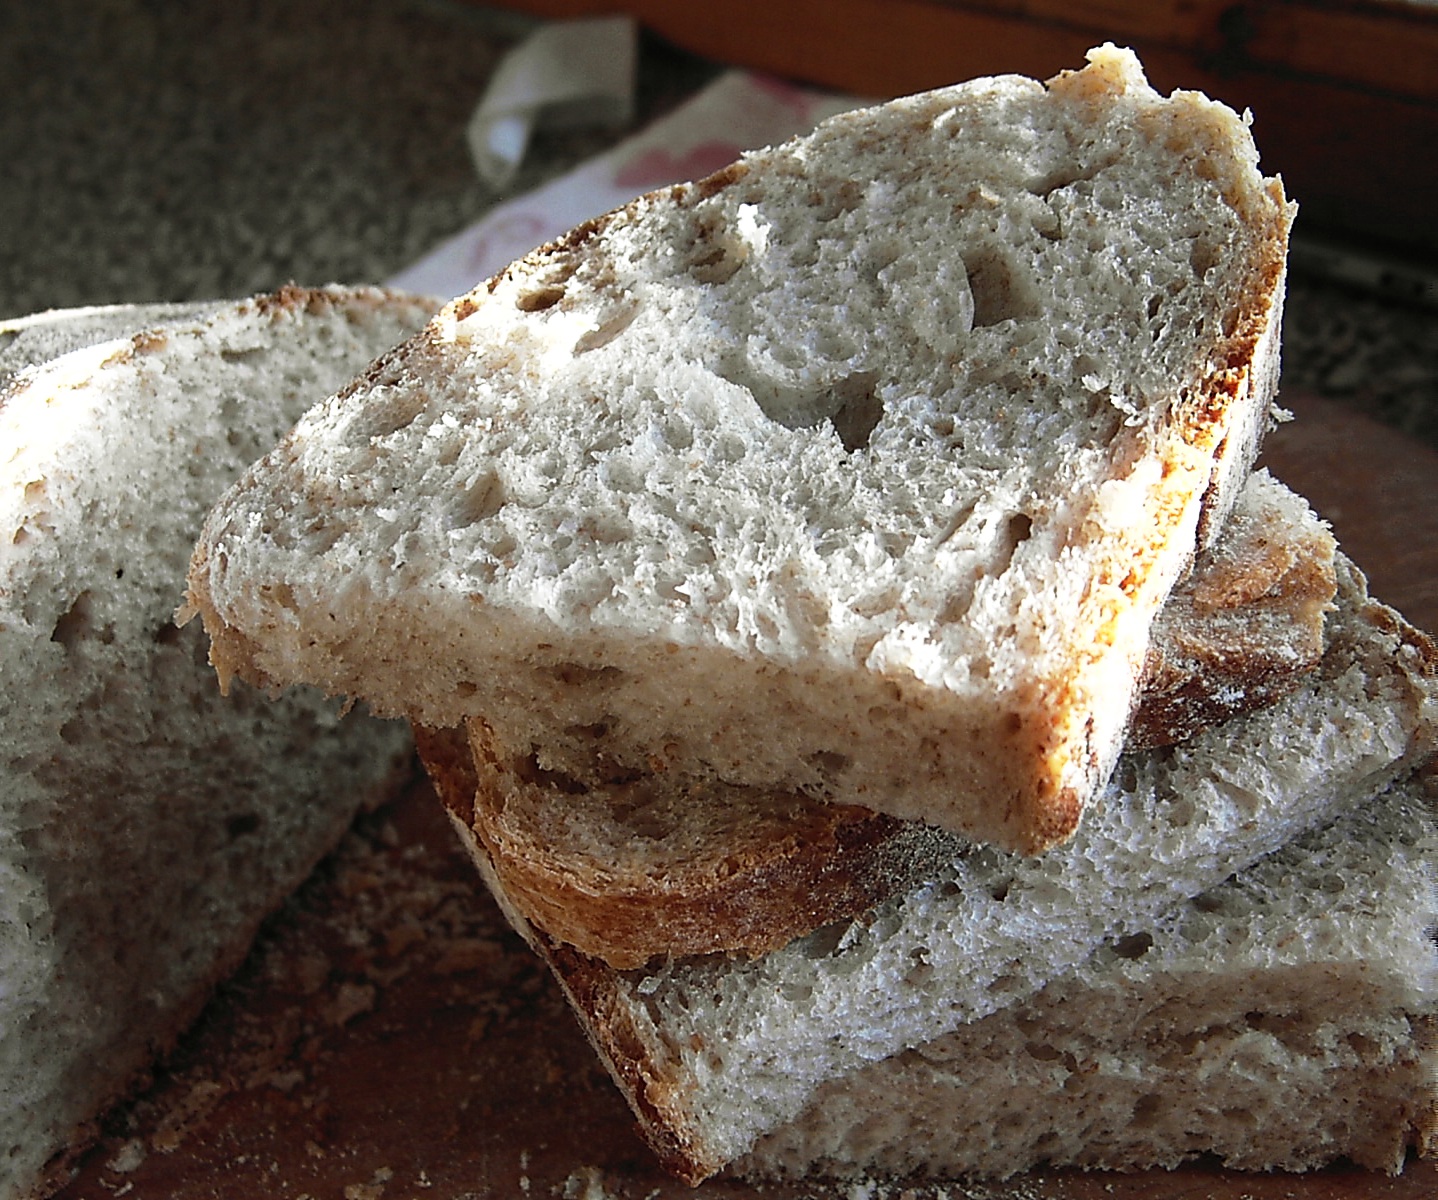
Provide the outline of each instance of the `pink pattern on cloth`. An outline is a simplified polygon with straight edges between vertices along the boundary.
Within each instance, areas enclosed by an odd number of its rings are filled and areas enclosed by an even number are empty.
[[[645,190],[684,180],[701,178],[730,164],[740,156],[743,148],[735,142],[713,140],[700,143],[679,156],[664,148],[652,148],[619,165],[613,177],[615,188]]]
[[[766,93],[781,104],[792,109],[798,117],[808,119],[815,106],[815,95],[790,82],[774,76],[755,73],[750,78],[756,91]]]
[[[542,214],[521,211],[507,215],[489,226],[469,250],[466,259],[472,268],[478,271],[489,271],[494,256],[493,247],[497,245],[507,246],[528,241],[538,241],[547,233],[548,224]]]

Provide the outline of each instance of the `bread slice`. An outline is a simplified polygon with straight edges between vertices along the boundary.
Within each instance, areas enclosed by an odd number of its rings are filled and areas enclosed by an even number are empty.
[[[299,689],[275,701],[244,687],[220,697],[200,630],[178,630],[172,622],[192,544],[208,506],[304,411],[425,322],[435,305],[377,290],[290,288],[258,299],[188,310],[115,310],[14,322],[0,332],[10,373],[0,387],[0,446],[0,800],[0,1197],[30,1196],[57,1180],[109,1104],[136,1084],[196,1014],[217,981],[240,962],[259,924],[336,842],[360,807],[384,799],[413,762],[407,730],[397,723],[339,716],[336,703]],[[72,351],[45,363],[46,349]]]
[[[1107,47],[1045,84],[1017,77],[990,78],[835,117],[806,136],[588,223],[447,306],[428,328],[307,420],[211,515],[193,561],[189,600],[204,617],[220,674],[268,683],[309,682],[436,728],[481,716],[505,746],[533,748],[543,768],[601,785],[613,772],[795,792],[928,822],[1006,847],[1034,851],[1066,839],[1118,757],[1154,615],[1232,506],[1268,418],[1276,371],[1289,209],[1278,181],[1263,179],[1244,119],[1197,93],[1156,94],[1132,53]]]
[[[892,1178],[1002,1178],[1037,1167],[1170,1168],[1202,1154],[1239,1170],[1307,1170],[1338,1160],[1397,1173],[1411,1151],[1432,1155],[1438,1148],[1438,951],[1430,932],[1438,921],[1438,857],[1430,795],[1416,779],[1370,805],[1307,837],[1124,939],[1115,941],[1032,997],[943,1037],[821,1085],[799,1118],[765,1138],[735,1169],[756,1177],[829,1175]]]
[[[1430,757],[1438,743],[1438,647],[1388,608],[1364,597],[1361,577],[1339,556],[1340,595],[1347,598],[1330,623],[1328,649],[1321,667],[1287,698],[1172,747],[1127,756],[1072,841],[1041,856],[1023,856],[955,841],[943,869],[857,919],[829,925],[761,957],[744,960],[722,956],[669,960],[635,971],[619,971],[550,939],[523,918],[469,826],[455,822],[507,916],[549,962],[591,1040],[629,1101],[646,1138],[667,1167],[691,1183],[716,1172],[803,1111],[821,1085],[1026,999],[1109,941],[1140,936],[1165,914],[1299,836],[1365,804]],[[952,837],[911,823],[915,839]]]
[[[622,969],[640,966],[651,958],[728,951],[761,954],[831,921],[855,916],[937,868],[953,850],[951,840],[913,837],[902,820],[865,809],[764,789],[699,784],[690,792],[649,777],[596,787],[544,770],[531,752],[507,753],[484,721],[469,721],[472,756],[461,732],[423,731],[417,740],[423,757],[456,818],[473,828],[513,904],[550,937]],[[1157,622],[1128,744],[1137,749],[1182,740],[1245,709],[1260,707],[1297,687],[1322,656],[1324,619],[1335,594],[1334,537],[1303,500],[1261,471],[1251,478],[1217,544],[1173,595]],[[447,736],[461,740],[458,749],[443,744]]]

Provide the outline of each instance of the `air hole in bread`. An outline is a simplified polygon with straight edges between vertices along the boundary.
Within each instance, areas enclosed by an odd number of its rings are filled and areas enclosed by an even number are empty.
[[[687,264],[689,273],[698,282],[709,284],[722,284],[732,278],[743,264],[744,256],[736,246],[722,242],[701,243],[699,251]]]
[[[528,313],[544,311],[552,307],[565,297],[566,289],[562,284],[556,285],[551,284],[542,286],[519,294],[515,300],[516,307],[521,311]]]
[[[857,209],[863,201],[865,185],[858,179],[847,178],[828,188],[812,191],[808,198],[808,205],[815,219],[822,222],[831,221]]]
[[[261,588],[261,593],[278,607],[294,611],[297,607],[296,597],[292,586],[287,583],[282,582],[271,585],[266,585]]]
[[[1027,514],[1021,512],[1011,515],[1007,520],[1001,549],[1002,569],[1006,569],[1016,551],[1032,535],[1033,519]]]
[[[573,353],[577,355],[601,348],[617,338],[637,317],[640,308],[634,303],[630,303],[615,310],[606,316],[577,340],[573,348]]]
[[[181,640],[182,632],[178,625],[172,620],[165,620],[158,624],[152,634],[152,640],[156,645],[167,646],[176,644]]]
[[[1221,249],[1213,239],[1205,236],[1195,236],[1190,243],[1190,264],[1196,278],[1202,280],[1217,266],[1221,259]]]
[[[905,984],[916,989],[921,989],[931,980],[934,974],[934,967],[926,961],[918,961],[905,974],[903,978]]]
[[[1194,909],[1205,914],[1214,914],[1222,912],[1224,907],[1221,896],[1214,893],[1204,893],[1194,898],[1191,902]]]
[[[566,661],[553,664],[545,668],[555,679],[567,687],[578,687],[613,686],[623,679],[625,671],[612,665],[589,666],[584,664]],[[608,733],[608,726],[605,722],[592,725],[572,727],[571,732],[577,732],[598,741]]]
[[[817,771],[826,776],[831,776],[839,774],[849,766],[851,761],[847,755],[838,752],[826,750],[821,750],[809,755],[808,761]]]
[[[408,427],[427,407],[429,399],[424,389],[418,388],[410,391],[393,391],[381,401],[370,404],[364,411],[364,420],[355,422],[355,442],[386,438]]]
[[[1133,960],[1140,958],[1152,948],[1154,941],[1153,936],[1145,931],[1118,939],[1113,946],[1114,953],[1119,957],[1124,959]]]
[[[261,817],[255,813],[244,813],[229,817],[226,821],[226,833],[231,841],[260,830],[262,823]]]
[[[92,617],[92,595],[87,589],[78,594],[66,612],[61,615],[56,622],[51,637],[51,641],[59,644],[68,652],[72,652],[79,643],[94,632]]]
[[[1291,1019],[1275,1013],[1266,1012],[1262,1010],[1250,1010],[1244,1014],[1244,1024],[1251,1030],[1267,1033],[1280,1039],[1285,1032],[1292,1032],[1294,1023]]]
[[[838,951],[852,925],[851,921],[839,921],[821,927],[802,939],[800,943],[805,957],[811,960],[818,960],[831,957]]]
[[[463,529],[480,523],[496,515],[506,504],[506,494],[502,481],[495,472],[482,472],[453,503],[448,513],[447,529]]]
[[[1072,186],[1077,183],[1091,181],[1103,171],[1113,165],[1115,160],[1103,159],[1087,163],[1067,162],[1048,174],[1032,180],[1025,187],[1031,193],[1046,199],[1055,191]]]
[[[883,403],[877,391],[878,376],[874,373],[860,372],[840,381],[833,391],[840,404],[830,419],[846,451],[852,453],[867,446],[873,431],[881,420],[884,412]]]
[[[531,786],[542,786],[567,795],[586,795],[590,789],[581,781],[566,773],[541,766],[537,754],[530,754],[518,764],[515,774],[527,784]]]
[[[630,837],[651,842],[661,842],[676,833],[676,822],[644,804],[615,806],[614,813],[615,821],[621,825]],[[729,859],[718,864],[716,871],[722,877],[737,871],[737,864]]]
[[[1355,1031],[1346,1035],[1344,1041],[1359,1058],[1366,1061],[1371,1061],[1377,1054],[1379,1050],[1379,1045],[1374,1039]]]
[[[1134,1104],[1131,1121],[1136,1127],[1149,1127],[1157,1124],[1160,1120],[1164,1105],[1163,1097],[1157,1093],[1146,1093],[1138,1098]]]
[[[996,247],[987,247],[976,252],[967,262],[969,285],[974,305],[972,323],[974,328],[993,326],[1007,320],[1032,319],[1040,313],[1041,307],[1036,291],[1018,272],[1015,265],[1004,251]]]
[[[219,356],[221,360],[229,364],[242,364],[264,358],[270,352],[268,348],[256,346],[241,349],[233,348],[224,348],[219,351]]]

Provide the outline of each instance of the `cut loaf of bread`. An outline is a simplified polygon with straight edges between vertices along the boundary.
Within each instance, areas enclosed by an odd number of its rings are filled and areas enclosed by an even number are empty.
[[[412,761],[405,727],[351,715],[316,692],[296,690],[275,701],[244,687],[221,698],[199,629],[179,630],[172,622],[193,542],[208,507],[302,413],[426,321],[435,305],[376,290],[290,288],[272,296],[178,312],[172,308],[55,314],[0,326],[8,375],[0,389],[0,779],[0,1198],[43,1194],[92,1135],[105,1108],[137,1083],[198,1012],[216,982],[241,961],[258,927],[339,838],[361,806],[385,799]]]
[[[1123,939],[1112,942],[1031,998],[943,1037],[820,1086],[799,1118],[762,1140],[736,1170],[754,1176],[1002,1178],[1037,1167],[1170,1168],[1202,1155],[1239,1170],[1307,1170],[1344,1158],[1362,1167],[1398,1172],[1410,1153],[1438,1151],[1438,951],[1431,934],[1438,917],[1438,856],[1431,806],[1436,798],[1417,780],[1304,839]]]
[[[532,748],[543,767],[591,784],[624,773],[790,791],[925,821],[1028,852],[1065,840],[1117,759],[1154,616],[1231,507],[1271,414],[1290,211],[1277,181],[1263,178],[1245,121],[1197,93],[1156,94],[1132,53],[1106,47],[1050,82],[994,77],[838,116],[803,138],[753,154],[705,180],[655,193],[570,232],[446,307],[426,329],[305,421],[210,517],[192,563],[189,600],[203,616],[222,678],[311,683],[441,729],[481,716],[506,746]]]
[[[774,790],[701,783],[678,789],[653,776],[596,787],[543,769],[530,749],[508,754],[484,721],[469,721],[472,759],[462,731],[419,731],[418,746],[448,806],[481,842],[512,903],[548,936],[622,969],[636,967],[655,957],[738,951],[761,954],[831,921],[854,916],[909,885],[953,854],[952,839],[913,836],[899,818]],[[1322,656],[1324,619],[1335,592],[1334,537],[1303,500],[1261,471],[1251,477],[1218,541],[1171,597],[1157,623],[1127,745],[1138,748],[1179,741],[1244,709],[1262,707],[1296,687]]]
[[[638,1117],[643,1134],[668,1168],[692,1182],[716,1172],[801,1113],[821,1086],[865,1065],[927,1042],[1032,996],[1053,979],[1083,963],[1105,941],[1140,936],[1165,914],[1307,832],[1363,805],[1430,757],[1438,743],[1438,647],[1388,608],[1365,598],[1362,580],[1339,555],[1341,607],[1330,622],[1328,651],[1318,670],[1287,698],[1172,747],[1127,755],[1071,842],[1038,857],[957,842],[944,868],[856,920],[837,922],[756,959],[710,957],[665,961],[637,971],[618,971],[551,940],[523,918],[467,824],[454,822],[507,916],[549,962],[587,1033]],[[913,824],[914,838],[950,836]]]

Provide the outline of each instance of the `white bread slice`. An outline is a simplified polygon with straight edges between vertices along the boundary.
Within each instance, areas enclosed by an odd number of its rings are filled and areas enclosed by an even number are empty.
[[[1289,209],[1277,180],[1263,179],[1244,120],[1197,93],[1156,94],[1132,53],[1107,47],[1045,85],[1019,76],[985,79],[834,118],[809,135],[584,225],[446,307],[426,330],[305,421],[213,514],[196,549],[188,599],[203,616],[222,678],[312,683],[440,729],[479,715],[507,746],[532,746],[546,768],[597,783],[611,770],[793,791],[930,822],[1011,848],[1033,851],[1065,839],[1118,756],[1152,621],[1196,550],[1222,522],[1251,463],[1275,386]]]
[[[0,1198],[44,1192],[88,1139],[107,1106],[140,1081],[247,950],[258,926],[336,842],[360,807],[386,798],[412,762],[405,728],[355,715],[341,720],[335,702],[299,689],[274,702],[246,687],[220,697],[199,630],[177,630],[172,621],[192,543],[208,506],[304,412],[425,321],[434,304],[372,289],[290,290],[182,314],[168,308],[59,315],[13,323],[0,332],[13,372],[0,386],[0,797]],[[75,349],[46,364],[47,351]]]
[[[468,743],[462,731],[416,731],[421,755],[449,809],[479,838],[512,903],[548,936],[619,968],[635,968],[656,957],[725,952],[764,953],[829,922],[855,916],[913,883],[954,853],[952,839],[914,838],[902,820],[865,809],[770,790],[705,784],[688,791],[652,777],[594,787],[542,769],[529,749],[507,754],[485,722],[472,718]],[[1252,475],[1218,541],[1172,595],[1157,622],[1128,743],[1131,749],[1170,744],[1246,709],[1262,707],[1295,688],[1322,657],[1324,619],[1335,594],[1334,539],[1306,503],[1263,471]]]
[[[1344,1158],[1366,1168],[1398,1172],[1411,1151],[1431,1155],[1438,1147],[1438,953],[1431,934],[1438,917],[1438,854],[1430,793],[1414,779],[1381,799],[1296,843],[1097,954],[1029,999],[931,1042],[821,1085],[800,1118],[765,1138],[735,1169],[753,1176],[859,1175],[864,1178],[1002,1178],[1038,1167],[1170,1168],[1202,1154],[1241,1170],[1307,1170]]]
[[[1103,942],[1143,934],[1161,916],[1307,832],[1361,806],[1429,758],[1438,744],[1438,647],[1387,607],[1366,598],[1361,576],[1339,555],[1341,605],[1329,627],[1330,646],[1320,667],[1289,697],[1172,747],[1127,756],[1071,841],[1039,857],[959,844],[943,870],[853,922],[838,922],[756,959],[715,957],[665,961],[637,971],[618,971],[548,939],[511,902],[471,829],[455,823],[507,917],[549,962],[593,1044],[630,1103],[652,1148],[669,1169],[693,1183],[752,1149],[758,1139],[797,1117],[822,1084],[1022,1001],[1088,958]],[[911,824],[914,838],[946,836]]]

